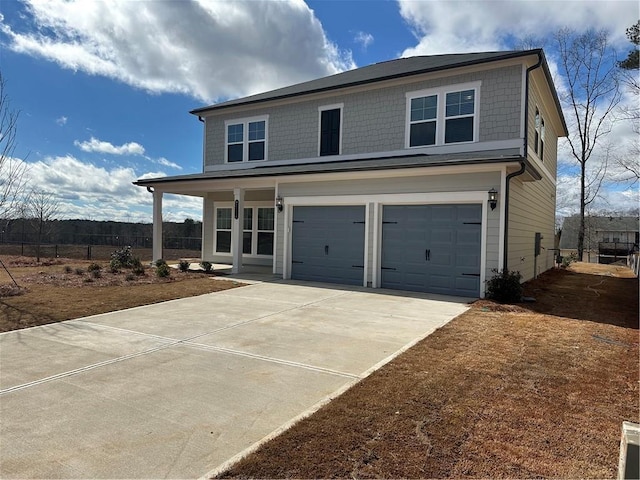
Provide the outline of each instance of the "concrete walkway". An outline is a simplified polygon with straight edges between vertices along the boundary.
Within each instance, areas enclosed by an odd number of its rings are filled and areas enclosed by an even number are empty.
[[[231,290],[60,323],[0,334],[0,478],[200,478],[300,415],[307,413],[390,359],[394,354],[419,340],[467,309],[467,299],[406,294],[309,283],[280,282],[255,284]]]

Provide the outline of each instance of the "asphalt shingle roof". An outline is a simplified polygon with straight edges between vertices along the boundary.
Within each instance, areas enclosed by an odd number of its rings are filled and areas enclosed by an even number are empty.
[[[541,49],[521,51],[505,51],[440,55],[424,56],[417,56],[386,61],[325,77],[258,94],[192,110],[190,113],[197,115],[216,110],[235,106],[291,97],[317,92],[365,84],[390,79],[443,70],[494,61],[519,57],[535,54],[543,54]]]

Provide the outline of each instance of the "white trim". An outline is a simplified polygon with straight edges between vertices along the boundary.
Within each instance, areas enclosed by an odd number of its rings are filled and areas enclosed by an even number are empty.
[[[340,111],[340,120],[339,143],[339,150],[338,155],[327,155],[322,157],[334,157],[342,155],[343,149],[343,123],[344,103],[340,103],[336,104],[318,106],[318,157],[321,157],[321,128],[322,123],[321,118],[323,110],[324,111],[339,109]]]
[[[225,165],[252,164],[267,161],[268,159],[269,115],[265,113],[265,115],[225,120],[224,125],[224,161]],[[249,123],[259,122],[261,121],[265,121],[264,159],[260,160],[255,160],[249,161],[248,154],[249,156]],[[243,160],[241,161],[228,163],[228,126],[242,124],[243,126]]]
[[[379,276],[381,261],[381,220],[381,212],[382,208],[379,202],[373,202],[374,207],[373,232],[372,231],[373,239],[373,248],[372,271],[372,288],[378,288],[380,284],[380,274]]]
[[[285,199],[283,208],[285,216],[284,219],[284,226],[283,249],[283,279],[290,279],[291,263],[291,256],[290,252],[291,250],[290,246],[291,242],[291,224],[292,214],[291,207],[288,203],[287,199]]]
[[[487,193],[485,191],[485,197],[481,207],[481,213],[482,217],[481,224],[481,244],[480,261],[479,298],[485,298],[485,289],[486,273],[487,259],[488,213],[489,209]]]
[[[474,144],[478,142],[479,136],[480,92],[482,81],[477,81],[438,87],[408,92],[405,93],[405,148],[413,150],[420,148],[424,148],[425,146],[410,147],[410,142],[411,110],[411,100],[415,98],[431,96],[436,96],[437,100],[436,129],[436,133],[435,144],[430,146],[458,146],[468,144]],[[447,118],[446,113],[446,95],[449,93],[459,92],[464,90],[474,90],[473,136],[473,140],[465,142],[445,143],[445,127]],[[462,150],[455,148],[456,153]],[[466,118],[471,115],[465,115]]]
[[[272,272],[275,276],[277,272],[277,263],[278,253],[277,249],[278,241],[278,226],[279,216],[283,213],[278,211],[278,209],[275,205],[276,199],[279,195],[279,185],[280,184],[276,183],[274,194],[273,202],[274,210],[274,230],[273,249]]]
[[[364,247],[363,270],[363,287],[367,287],[368,275],[369,269],[368,252],[370,240],[369,239],[369,229],[370,219],[369,215],[370,211],[370,202],[365,203],[365,211],[364,240]]]
[[[268,255],[248,254],[242,253],[242,258],[253,259],[265,259],[274,258],[274,268],[275,270],[276,247],[276,235],[277,219],[275,215],[277,215],[277,208],[275,208],[275,202],[265,201],[246,201],[245,199],[243,209],[252,208],[252,252],[257,250],[257,235],[258,231],[257,222],[257,208],[274,208],[274,252],[273,255]],[[231,252],[217,252],[217,210],[223,208],[231,209],[232,229],[223,229],[219,231],[232,231],[234,219],[233,214],[234,202],[223,201],[225,202],[214,202],[213,217],[213,247],[212,254],[216,256],[233,258],[234,245],[232,240]],[[242,228],[240,233],[244,233],[245,230]],[[246,197],[246,189],[244,193]],[[244,216],[244,211],[241,215]]]

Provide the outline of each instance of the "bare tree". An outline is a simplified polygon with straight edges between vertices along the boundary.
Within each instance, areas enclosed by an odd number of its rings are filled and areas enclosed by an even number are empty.
[[[631,104],[623,106],[621,110],[623,119],[630,122],[632,130],[635,135],[626,152],[615,157],[615,164],[619,167],[620,173],[617,180],[634,184],[640,180],[640,84],[640,20],[626,30],[627,39],[633,44],[633,48],[628,54],[627,58],[617,63],[622,75],[622,82],[626,89],[630,94],[633,100]]]
[[[26,203],[27,207],[28,216],[36,233],[36,261],[39,262],[40,260],[41,245],[44,235],[48,233],[48,226],[50,222],[57,214],[59,210],[59,202],[57,198],[54,194],[40,191],[32,191],[28,198]]]
[[[555,39],[559,55],[559,68],[570,88],[560,97],[569,115],[569,131],[568,141],[572,155],[580,167],[580,225],[578,235],[578,259],[583,260],[585,232],[585,209],[596,197],[607,169],[605,161],[601,160],[601,164],[591,171],[595,173],[589,182],[587,169],[595,149],[611,130],[614,111],[621,98],[617,73],[617,64],[611,60],[616,58],[608,43],[607,32],[590,30],[579,35],[567,28],[556,32]]]
[[[21,200],[26,188],[27,176],[27,164],[14,156],[17,134],[17,124],[19,112],[11,108],[8,96],[6,92],[6,82],[0,71],[0,219],[9,219],[15,212],[16,207]]]

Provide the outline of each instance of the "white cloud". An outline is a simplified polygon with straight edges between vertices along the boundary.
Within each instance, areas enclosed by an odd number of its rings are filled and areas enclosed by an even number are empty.
[[[74,145],[86,152],[92,152],[105,153],[115,155],[144,155],[145,150],[143,146],[135,142],[131,142],[118,146],[113,145],[109,142],[99,140],[92,136],[89,141],[80,142],[79,140],[74,141]]]
[[[145,154],[145,148],[136,142],[129,142],[119,146],[116,146],[109,142],[99,140],[92,136],[88,141],[81,142],[77,140],[73,144],[85,152],[94,152],[115,155],[123,155],[140,156],[153,163],[178,170],[183,170],[181,166],[169,160],[164,157],[154,158]]]
[[[633,24],[638,18],[638,6],[636,1],[621,0],[615,1],[583,0],[574,1],[566,0],[559,2],[532,0],[508,1],[500,0],[478,1],[462,1],[432,0],[428,2],[418,2],[411,0],[398,0],[401,15],[413,30],[418,40],[418,44],[405,50],[401,56],[423,55],[511,49],[513,43],[533,38],[544,39],[562,27],[584,30],[590,27],[609,30],[613,42],[625,52],[630,47],[625,35],[625,29]]]
[[[160,165],[180,170],[183,168],[179,165],[166,159],[167,158],[161,157],[159,158],[154,160],[149,157],[145,157],[148,159]]]
[[[57,125],[62,126],[66,125],[68,119],[66,116],[62,116],[58,118],[55,121]]]
[[[144,222],[152,222],[152,197],[146,189],[132,184],[139,178],[156,178],[166,176],[162,171],[138,173],[132,168],[125,167],[103,168],[67,155],[68,156],[49,157],[37,162],[29,162],[29,177],[31,184],[38,185],[38,190],[45,192],[53,192],[60,203],[58,218],[80,218],[84,219]],[[202,212],[202,200],[198,198],[167,195],[163,204],[164,219],[168,221],[183,221],[187,216],[200,220]]]
[[[354,42],[361,44],[364,49],[365,49],[371,44],[374,42],[374,38],[372,34],[366,33],[367,32],[358,31],[355,36],[354,38]]]
[[[0,19],[0,30],[8,40],[5,44],[13,51],[50,60],[65,68],[113,78],[130,85],[156,93],[170,92],[186,94],[207,102],[215,100],[246,95],[338,72],[355,66],[349,52],[343,52],[327,38],[320,22],[302,0],[272,1],[219,1],[209,0],[141,2],[111,2],[76,0],[24,0],[36,30],[25,31]]]

